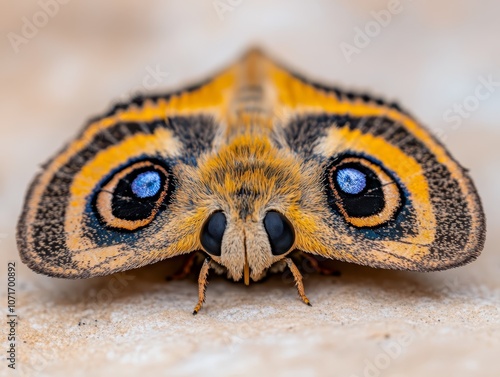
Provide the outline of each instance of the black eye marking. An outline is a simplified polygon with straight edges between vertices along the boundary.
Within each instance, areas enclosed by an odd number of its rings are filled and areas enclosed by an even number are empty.
[[[295,232],[293,227],[287,218],[280,213],[275,211],[269,211],[264,218],[264,226],[269,238],[270,243],[273,255],[280,255],[284,254],[290,250],[294,244],[295,240]]]
[[[217,256],[221,256],[222,241],[223,237],[226,227],[227,223],[225,215],[221,212],[214,212],[208,219],[205,223],[202,230],[200,240],[202,245],[207,252],[212,255]]]
[[[345,157],[332,163],[327,170],[328,178],[328,192],[331,205],[337,208],[349,223],[357,227],[372,227],[379,226],[391,220],[402,204],[402,194],[397,182],[380,166],[364,158],[358,157]]]
[[[171,176],[167,168],[151,161],[141,161],[133,164],[119,171],[104,185],[97,195],[94,204],[100,219],[108,226],[116,229],[132,231],[148,225],[154,218],[163,205],[168,199],[172,191]]]

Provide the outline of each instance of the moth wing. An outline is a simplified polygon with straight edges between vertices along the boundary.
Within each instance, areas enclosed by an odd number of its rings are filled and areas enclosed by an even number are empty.
[[[130,103],[117,106],[105,116],[92,120],[75,139],[46,164],[31,184],[17,228],[17,241],[21,259],[36,272],[58,277],[81,278],[108,274],[145,265],[172,256],[200,249],[197,232],[202,216],[190,207],[188,198],[178,199],[178,179],[189,181],[189,174],[199,155],[213,148],[217,135],[221,133],[217,119],[218,111],[226,100],[225,95],[234,83],[234,69],[230,68],[208,82],[170,95],[137,98]],[[146,174],[136,181],[136,185],[160,184],[162,188],[151,197],[149,191],[138,191],[143,197],[130,193],[132,182],[127,182],[142,172]]]
[[[375,267],[425,271],[455,267],[473,261],[483,248],[485,236],[485,218],[478,194],[467,172],[429,131],[396,105],[373,98],[315,84],[296,75],[269,60],[267,64],[268,77],[275,91],[277,120],[283,127],[280,134],[282,141],[303,159],[306,179],[302,210],[294,216],[297,227],[297,249],[318,255]],[[349,193],[336,194],[341,166],[344,174],[352,174],[345,166],[357,167],[370,176],[371,172],[384,186],[374,190],[367,190],[357,198]],[[374,199],[369,197],[384,196],[385,207]],[[345,207],[350,202],[349,212]]]

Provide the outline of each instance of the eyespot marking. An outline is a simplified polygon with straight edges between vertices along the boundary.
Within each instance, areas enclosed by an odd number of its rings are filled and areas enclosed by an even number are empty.
[[[161,186],[161,178],[158,172],[154,171],[148,171],[141,173],[132,181],[131,186],[132,191],[137,197],[142,198],[146,198],[155,196],[160,190]]]
[[[403,198],[398,183],[387,171],[377,164],[363,157],[347,156],[336,159],[329,167],[327,171],[328,177],[328,183],[327,187],[332,207],[336,208],[349,224],[359,228],[367,228],[380,226],[390,221],[401,207]]]
[[[362,192],[366,187],[366,181],[367,177],[364,173],[356,169],[352,168],[344,168],[338,170],[336,179],[339,186],[341,190],[348,194],[356,195]]]
[[[151,223],[171,193],[171,177],[169,172],[162,164],[151,161],[143,161],[133,163],[114,174],[108,182],[104,184],[96,196],[94,206],[100,220],[108,227],[120,230],[135,231]]]

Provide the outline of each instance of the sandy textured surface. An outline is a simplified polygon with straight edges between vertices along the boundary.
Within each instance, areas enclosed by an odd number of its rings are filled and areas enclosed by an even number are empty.
[[[475,92],[479,77],[500,79],[499,10],[498,1],[402,1],[402,10],[348,64],[339,46],[343,42],[353,43],[356,27],[362,28],[373,18],[371,11],[387,8],[386,1],[244,1],[219,19],[212,1],[69,1],[16,54],[6,37],[0,47],[0,208],[2,309],[6,307],[6,261],[17,261],[17,294],[18,332],[16,373],[6,368],[6,325],[1,326],[0,376],[148,376],[390,376],[500,376],[500,202],[497,195],[500,189],[500,88],[496,88],[455,127],[443,119],[443,113]],[[301,71],[316,78],[382,94],[401,103],[427,125],[443,134],[454,156],[470,170],[485,204],[489,231],[484,252],[475,263],[452,271],[425,274],[377,270],[338,263],[341,277],[306,276],[306,291],[314,307],[302,305],[290,280],[279,275],[249,287],[216,278],[210,281],[206,305],[197,317],[190,314],[198,296],[195,278],[165,283],[164,276],[180,261],[169,261],[119,275],[84,281],[68,281],[36,275],[20,264],[15,245],[15,224],[27,185],[41,163],[77,132],[86,119],[107,109],[112,102],[142,90],[144,77],[156,66],[166,73],[154,86],[157,91],[176,87],[219,69],[248,47],[257,43]],[[2,35],[21,32],[24,17],[32,17],[40,8],[36,1],[18,2],[2,0],[0,16]]]

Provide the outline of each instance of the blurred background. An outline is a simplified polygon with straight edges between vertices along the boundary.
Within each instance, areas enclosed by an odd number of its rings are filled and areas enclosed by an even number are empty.
[[[391,323],[394,313],[372,309],[369,304],[378,291],[370,290],[374,283],[382,291],[386,280],[395,285],[431,284],[429,290],[440,290],[440,295],[418,295],[415,306],[423,305],[419,315],[400,314],[395,330],[425,322],[426,308],[438,306],[440,322],[431,319],[427,331],[443,335],[433,347],[429,337],[424,337],[389,368],[378,368],[379,375],[410,375],[405,366],[412,364],[416,373],[453,370],[455,377],[473,371],[485,376],[497,376],[500,328],[498,311],[500,300],[500,201],[497,196],[500,188],[500,2],[493,0],[471,1],[463,0],[219,0],[107,0],[0,0],[0,58],[0,222],[1,276],[6,273],[6,260],[18,260],[15,242],[15,226],[27,185],[42,164],[78,132],[89,118],[106,112],[116,101],[123,101],[139,93],[169,91],[204,78],[227,65],[250,47],[259,46],[300,73],[324,83],[369,92],[396,101],[439,136],[463,166],[469,167],[486,209],[489,230],[485,251],[475,263],[457,270],[435,274],[377,272],[351,266],[352,287],[361,292],[350,313],[367,311],[367,317],[351,322],[347,316],[327,323],[338,336],[353,339],[341,358],[332,356],[338,375],[362,375],[379,344],[379,338],[370,338],[371,329]],[[120,349],[99,359],[104,365],[141,368],[148,364],[175,368],[171,375],[188,375],[195,372],[211,375],[204,365],[215,366],[227,361],[217,375],[246,375],[235,361],[230,362],[220,356],[227,348],[204,348],[189,330],[192,337],[177,359],[164,359],[157,354],[140,359],[119,359]],[[283,357],[302,361],[299,375],[330,375],[318,358],[322,350],[337,346],[317,333],[309,345],[312,352],[296,353],[305,333],[291,331],[289,340],[270,340],[265,345],[281,348]],[[80,289],[84,292],[88,287],[36,275],[23,266],[18,267],[18,277],[33,326],[26,325],[26,340],[35,328],[41,310],[27,298],[35,296],[50,298],[51,291]],[[265,374],[258,361],[265,347],[257,342],[262,333],[257,324],[241,333],[233,356],[253,370]],[[263,327],[287,317],[280,311],[297,307],[292,291]],[[45,358],[46,366],[36,372],[40,375],[56,373],[57,365],[71,365],[71,359]],[[392,296],[386,292],[379,302],[381,308],[396,307],[411,289]],[[221,295],[239,297],[241,287],[215,282]],[[327,311],[305,318],[302,329],[331,315]],[[267,295],[265,286],[258,286],[259,297],[245,296],[247,305],[253,305]],[[196,296],[194,282],[185,287],[187,309]],[[422,363],[434,352],[443,352],[443,363]],[[322,280],[311,280],[315,289],[308,295],[321,297]],[[116,325],[112,320],[108,328],[110,345],[116,341],[112,332]],[[30,350],[43,348],[43,342],[31,339]],[[210,332],[205,344],[216,344],[217,336]],[[35,363],[25,350],[23,359],[27,366]],[[466,334],[449,337],[443,334],[458,332],[465,327]],[[64,328],[49,343],[69,334]],[[353,327],[343,332],[338,327],[345,322]],[[218,326],[228,318],[222,316],[211,325]],[[161,352],[168,353],[177,348],[172,344]],[[75,352],[83,363],[86,352]],[[270,284],[278,290],[280,281]],[[137,354],[131,347],[128,356]],[[118,313],[124,308],[112,306]],[[464,316],[454,320],[458,312]],[[362,330],[353,329],[363,323]]]

